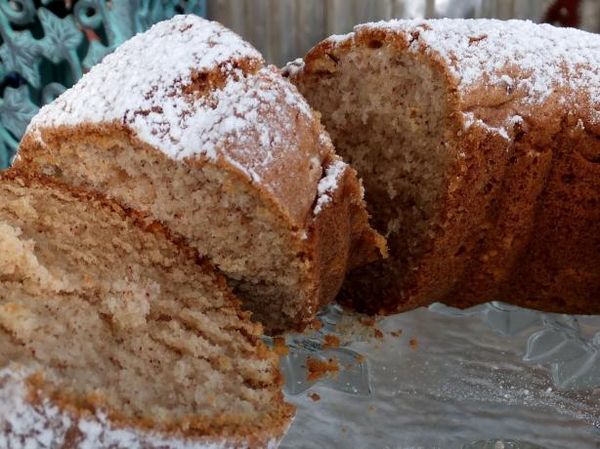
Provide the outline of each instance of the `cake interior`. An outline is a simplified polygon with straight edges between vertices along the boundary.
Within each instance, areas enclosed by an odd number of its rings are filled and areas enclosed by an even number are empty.
[[[199,266],[159,232],[145,232],[118,213],[89,200],[79,201],[70,195],[38,186],[26,187],[0,180],[0,368],[19,366],[43,375],[46,394],[83,409],[104,408],[115,421],[151,423],[156,429],[177,430],[199,434],[239,435],[247,425],[259,430],[269,428],[283,412],[274,357],[260,342],[260,327],[250,322],[238,311],[230,294],[211,272]]]
[[[369,46],[355,48],[349,52],[341,51],[333,56],[324,69],[302,78],[299,87],[313,108],[321,112],[323,121],[331,136],[337,151],[356,168],[364,183],[367,204],[374,228],[387,237],[391,257],[385,262],[380,262],[351,274],[349,279],[354,289],[363,272],[368,272],[369,285],[364,285],[364,289],[372,289],[373,279],[384,289],[396,289],[396,299],[402,292],[397,289],[407,285],[422,255],[427,249],[434,229],[447,166],[451,163],[446,145],[447,139],[443,132],[446,106],[444,84],[430,67],[409,54],[400,54],[382,42],[376,41]],[[378,304],[361,304],[365,308],[383,306]]]
[[[253,319],[263,323],[269,332],[297,327],[301,322],[307,302],[309,279],[312,262],[301,249],[301,232],[288,226],[285,221],[257,197],[256,190],[239,177],[213,165],[198,163],[192,167],[176,162],[159,152],[130,146],[125,139],[97,138],[84,143],[65,140],[58,151],[51,155],[39,150],[33,163],[39,164],[42,172],[74,185],[102,192],[165,223],[174,231],[184,236],[224,274],[247,308],[253,313]]]

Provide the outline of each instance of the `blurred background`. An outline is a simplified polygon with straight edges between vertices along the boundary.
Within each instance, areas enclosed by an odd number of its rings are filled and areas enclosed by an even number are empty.
[[[7,166],[30,119],[42,105],[48,103],[78,80],[85,72],[126,39],[159,21],[180,13],[193,13],[219,21],[236,31],[255,45],[271,63],[280,65],[304,55],[309,48],[326,36],[349,32],[356,23],[394,18],[491,17],[503,19],[520,18],[600,32],[600,0],[0,0],[0,168]]]
[[[503,19],[518,18],[586,29],[590,31],[600,32],[600,0],[370,0],[208,0],[206,6],[208,16],[230,27],[254,44],[271,62],[280,65],[303,55],[316,43],[329,35],[347,33],[358,23],[396,18],[439,18],[443,17],[466,18],[496,18]]]

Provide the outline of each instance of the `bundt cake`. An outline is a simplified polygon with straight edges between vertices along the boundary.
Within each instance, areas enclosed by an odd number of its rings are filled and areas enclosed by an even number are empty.
[[[12,173],[0,175],[0,447],[10,449],[135,449],[274,448],[291,421],[292,409],[283,402],[277,356],[260,342],[261,326],[250,321],[247,312],[242,312],[223,278],[197,256],[197,252],[172,239],[160,224],[143,223],[134,213],[93,195],[67,190],[46,180],[35,179]]]
[[[354,166],[364,181],[367,202],[375,228],[389,238],[390,258],[353,271],[343,289],[342,300],[370,312],[402,311],[439,300],[462,308],[493,299],[554,312],[600,313],[600,36],[573,29],[563,29],[521,21],[442,19],[438,20],[398,20],[360,25],[346,36],[334,36],[318,44],[302,59],[290,64],[285,71],[314,109],[319,111],[338,153]]]
[[[297,89],[272,66],[266,66],[260,54],[237,35],[216,23],[193,16],[176,16],[129,40],[85,75],[79,83],[45,108],[33,119],[23,140],[15,164],[20,170],[54,177],[67,184],[102,193],[164,224],[185,238],[220,269],[257,320],[262,321],[270,331],[303,327],[313,319],[318,307],[335,298],[347,270],[380,258],[385,245],[382,237],[370,229],[357,174],[335,154],[328,135]]]

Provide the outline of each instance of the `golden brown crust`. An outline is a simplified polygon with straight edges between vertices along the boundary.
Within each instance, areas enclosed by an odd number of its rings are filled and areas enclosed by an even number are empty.
[[[448,63],[424,41],[420,40],[418,28],[410,35],[394,26],[360,26],[347,39],[323,41],[305,56],[303,68],[291,74],[291,80],[302,88],[304,82],[317,83],[319,78],[329,76],[341,56],[358,48],[378,48],[384,45],[401,54],[408,52],[421,63],[433,68],[445,83],[449,113],[447,138],[454,162],[448,171],[435,235],[409,277],[401,284],[375,265],[349,274],[351,286],[345,293],[348,300],[363,310],[374,312],[396,312],[440,301],[462,308],[490,300],[500,300],[523,306],[562,313],[600,313],[600,127],[588,91],[570,91],[568,83],[553,85],[543,102],[532,101],[523,86],[532,74],[517,67],[499,67],[495,73],[480,71],[478,80],[467,88],[459,85]],[[508,89],[503,85],[490,86],[489,78],[507,76],[518,88]],[[512,117],[521,117],[507,128],[505,136],[497,130]],[[466,127],[464,114],[472,114],[474,124]],[[456,57],[451,64],[460,67],[463,62]],[[381,302],[371,301],[373,295],[382,297]],[[427,30],[427,22],[417,26]],[[458,157],[458,148],[466,157]]]

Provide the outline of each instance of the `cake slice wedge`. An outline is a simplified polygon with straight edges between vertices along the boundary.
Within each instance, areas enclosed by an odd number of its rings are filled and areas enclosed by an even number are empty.
[[[274,448],[290,423],[293,409],[283,402],[277,356],[261,343],[261,326],[250,321],[220,275],[194,252],[168,233],[162,225],[145,223],[134,213],[96,195],[74,191],[47,181],[10,172],[0,175],[0,447],[13,449],[38,448],[103,449],[161,448]]]
[[[249,44],[219,24],[193,16],[176,16],[129,40],[90,71],[71,89],[43,109],[33,120],[23,141],[15,164],[23,170],[48,175],[73,186],[102,193],[164,224],[184,237],[225,274],[231,287],[253,314],[271,332],[303,328],[314,319],[319,307],[333,301],[348,270],[380,258],[386,243],[369,225],[362,188],[355,171],[341,162],[317,116],[294,87]]]

